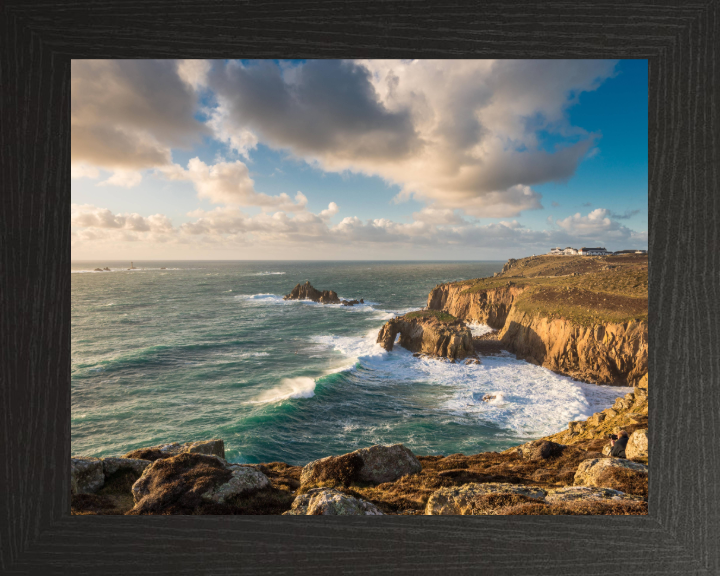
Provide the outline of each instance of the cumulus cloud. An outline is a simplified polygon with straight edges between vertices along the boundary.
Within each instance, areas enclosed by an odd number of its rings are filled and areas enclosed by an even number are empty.
[[[302,156],[322,156],[331,152],[333,156],[349,161],[356,157],[369,158],[381,163],[388,163],[407,156],[420,145],[408,109],[388,110],[378,98],[371,80],[371,72],[364,66],[349,61],[311,60],[296,67],[284,69],[269,61],[254,62],[247,65],[237,62],[215,62],[208,76],[208,82],[220,101],[223,112],[231,125],[229,131],[236,133],[244,129],[258,135],[261,140],[277,147],[288,148]]]
[[[138,170],[169,164],[171,160],[171,148],[186,148],[197,142],[205,134],[210,134],[210,129],[195,118],[197,99],[192,87],[179,77],[177,62],[166,60],[73,60],[71,66],[71,164],[84,164],[111,170]]]
[[[336,249],[381,246],[385,254],[406,247],[418,250],[472,248],[496,249],[500,245],[504,249],[543,253],[556,245],[608,244],[612,247],[641,247],[647,245],[647,233],[636,233],[600,214],[601,209],[586,216],[574,215],[558,224],[559,229],[538,231],[525,228],[517,219],[484,225],[467,222],[440,224],[417,220],[411,223],[400,223],[384,218],[363,220],[354,216],[345,217],[336,225],[330,225],[327,215],[338,207],[332,205],[318,215],[306,211],[292,215],[282,211],[271,213],[263,212],[252,216],[235,207],[225,206],[206,211],[196,210],[189,214],[194,219],[175,228],[165,215],[143,217],[137,214],[114,214],[109,210],[87,205],[73,205],[72,221],[73,231],[73,245],[77,250],[83,246],[141,241],[194,246],[215,246],[227,250],[234,246],[293,247]]]
[[[101,185],[110,185],[130,188],[139,184],[142,180],[142,175],[140,172],[131,170],[116,170],[108,179],[98,184]]]
[[[258,206],[264,209],[271,209],[285,211],[302,211],[306,209],[307,199],[300,191],[296,193],[294,200],[286,193],[274,196],[256,192],[247,166],[242,161],[227,162],[223,161],[212,165],[207,165],[197,157],[189,160],[187,170],[176,164],[160,168],[159,172],[167,178],[173,180],[187,180],[192,182],[198,193],[199,198],[208,200],[213,203],[234,206]]]
[[[571,125],[565,112],[581,92],[595,89],[614,72],[615,61],[504,60],[416,61],[367,60],[355,62],[325,60],[284,67],[265,62],[247,64],[215,62],[206,80],[220,101],[215,118],[215,132],[223,140],[233,142],[227,134],[237,134],[233,148],[246,151],[255,137],[275,148],[284,149],[326,170],[378,175],[402,188],[398,200],[414,197],[433,203],[437,208],[460,209],[477,217],[505,217],[541,207],[540,196],[530,187],[544,182],[568,180],[599,137]],[[545,131],[561,137],[565,143],[548,150],[539,135]]]

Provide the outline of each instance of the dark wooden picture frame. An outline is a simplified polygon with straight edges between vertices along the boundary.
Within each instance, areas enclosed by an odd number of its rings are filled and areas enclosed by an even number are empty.
[[[139,3],[104,1],[54,4],[8,1],[0,5],[0,198],[1,304],[0,428],[0,574],[444,574],[608,575],[613,574],[720,574],[720,331],[719,312],[720,246],[717,217],[720,213],[720,2],[708,1],[480,3],[380,2],[191,2],[156,0]],[[650,516],[304,518],[269,516],[138,517],[70,516],[70,60],[74,58],[223,57],[236,57],[635,58],[649,61],[650,421]]]

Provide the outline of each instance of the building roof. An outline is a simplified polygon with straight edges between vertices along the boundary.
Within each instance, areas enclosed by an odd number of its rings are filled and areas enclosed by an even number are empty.
[[[594,250],[601,251],[599,250],[606,251],[606,250],[604,247],[600,248],[588,248],[584,247],[579,250],[586,251]]]

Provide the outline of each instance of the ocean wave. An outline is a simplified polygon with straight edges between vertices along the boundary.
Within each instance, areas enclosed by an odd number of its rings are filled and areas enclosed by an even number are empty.
[[[309,300],[286,300],[281,296],[268,293],[252,294],[244,294],[236,295],[232,298],[245,301],[251,304],[258,305],[300,305],[321,306],[336,309],[343,309],[348,311],[363,312],[371,313],[376,311],[372,306],[370,302],[366,302],[363,304],[358,304],[351,306],[345,306],[341,304],[323,304]],[[350,298],[342,298],[340,299],[350,300]]]
[[[257,273],[251,273],[243,275],[245,276],[260,276],[279,275],[284,275],[287,273],[285,272],[259,272]]]
[[[263,392],[253,400],[245,402],[247,404],[260,404],[271,403],[291,399],[312,398],[315,394],[316,381],[311,378],[305,377],[298,377],[294,378],[284,378],[279,385]]]
[[[465,323],[470,329],[473,336],[481,336],[495,331],[494,329],[487,325],[479,323]]]

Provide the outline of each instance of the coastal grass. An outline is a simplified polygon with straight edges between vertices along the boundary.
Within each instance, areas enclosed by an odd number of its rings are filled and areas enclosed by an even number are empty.
[[[596,257],[548,256],[529,258],[517,261],[515,265],[500,276],[457,282],[453,285],[464,287],[461,294],[477,294],[490,290],[506,288],[517,291],[514,306],[520,311],[534,317],[566,320],[579,325],[590,326],[599,324],[637,322],[648,321],[648,262],[645,254],[604,258]]]
[[[448,323],[453,322],[457,320],[457,318],[448,313],[443,311],[433,310],[423,310],[419,311],[411,312],[404,315],[404,318],[410,320],[416,318],[426,318],[433,317],[438,319],[439,321]]]

